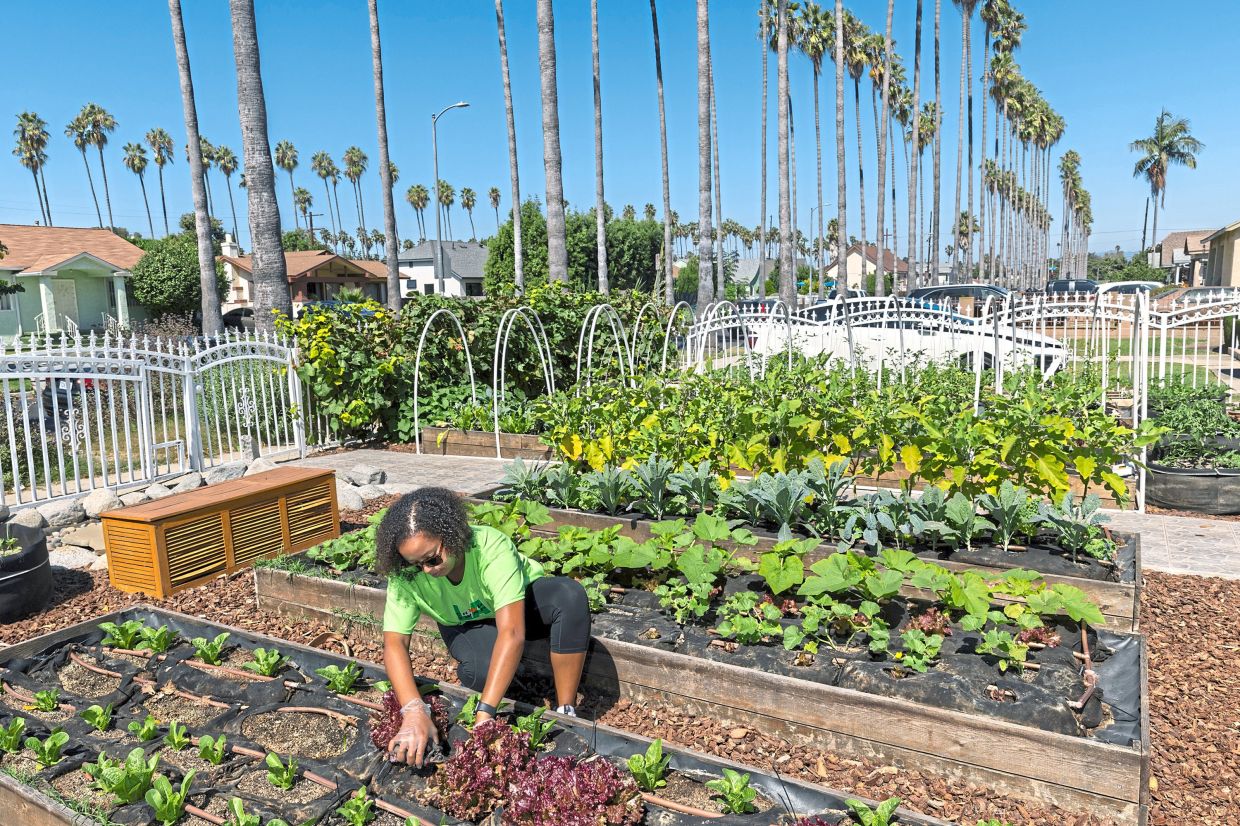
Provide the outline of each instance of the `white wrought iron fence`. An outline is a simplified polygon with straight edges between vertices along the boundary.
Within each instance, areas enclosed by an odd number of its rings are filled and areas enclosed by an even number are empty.
[[[5,417],[0,440],[0,504],[23,504],[79,494],[100,487],[125,488],[192,470],[206,470],[225,462],[262,456],[275,459],[305,454],[300,382],[294,368],[294,347],[272,335],[231,333],[217,338],[174,340],[92,334],[15,340],[0,356],[0,381]]]

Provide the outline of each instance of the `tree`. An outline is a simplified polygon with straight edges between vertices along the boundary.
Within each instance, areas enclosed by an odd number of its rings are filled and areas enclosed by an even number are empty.
[[[365,227],[364,210],[360,196],[360,179],[367,169],[368,157],[358,146],[351,146],[344,151],[343,160],[345,165],[344,172],[345,176],[352,183],[355,197],[355,204],[360,227]]]
[[[887,134],[890,120],[891,88],[893,69],[892,49],[893,45],[892,32],[894,9],[894,0],[888,0],[885,34],[882,39],[884,55],[882,61],[882,115],[878,138],[878,168],[877,229],[876,236],[878,252],[874,295],[880,297],[886,295],[885,260],[884,251],[887,247],[884,240]],[[898,259],[896,255],[898,240],[893,231],[892,238],[893,268],[898,269]],[[892,212],[894,217],[896,207],[893,187]],[[894,169],[893,165],[893,183],[894,187]],[[892,151],[894,157],[894,140]]]
[[[711,190],[710,89],[709,24],[708,0],[697,0],[698,92],[699,184],[698,252],[699,262],[699,274],[697,296],[697,313],[704,314],[714,295],[711,271],[712,249],[711,211],[712,207]]]
[[[833,40],[834,22],[830,13],[824,12],[817,3],[807,2],[802,10],[801,15],[799,46],[811,63],[812,68],[816,157],[817,199],[818,224],[815,243],[818,265],[819,297],[823,297],[825,293],[823,274],[823,235],[824,231],[821,127],[820,120],[819,84],[823,58],[830,48]]]
[[[233,237],[239,241],[238,223],[235,208],[235,204],[231,187],[231,175],[235,173],[239,166],[239,162],[233,150],[226,146],[221,145],[216,148],[215,159],[216,165],[224,176],[226,180],[226,186],[233,223]]]
[[[515,271],[515,222],[511,219],[499,227],[495,235],[488,241],[488,254],[484,267],[484,293],[489,296],[509,294],[516,290]],[[525,275],[528,283],[536,284],[548,278],[549,269],[547,257],[548,251],[546,221],[536,200],[528,200],[512,212],[520,212],[520,227],[522,247],[527,254],[524,259]]]
[[[275,146],[275,162],[278,167],[287,172],[290,183],[290,192],[293,197],[291,202],[294,206],[293,212],[295,221],[295,228],[299,227],[297,220],[297,212],[295,200],[295,186],[293,176],[293,172],[298,165],[298,152],[294,145],[289,140],[281,140]]]
[[[501,193],[498,187],[492,186],[488,192],[488,196],[490,204],[495,212],[497,229],[499,225],[499,214],[498,210],[501,202]]]
[[[156,127],[147,132],[145,138],[152,151],[152,159],[157,167],[160,190],[161,204],[165,227],[165,235],[169,234],[169,228],[163,174],[164,166],[174,161],[173,140],[166,130]]]
[[[850,12],[846,11],[843,28],[844,44],[843,63],[854,83],[854,105],[856,120],[856,132],[858,151],[860,239],[863,246],[869,241],[866,227],[866,205],[864,171],[864,158],[862,137],[860,96],[860,79],[864,75],[869,64],[869,53],[868,40],[870,33],[863,23]]]
[[[104,150],[108,141],[108,136],[116,127],[116,122],[113,116],[102,107],[93,103],[88,103],[83,111],[88,124],[88,140],[98,151],[101,170],[101,175],[105,192],[105,201],[109,217],[109,228],[114,228],[114,224],[110,202],[110,193],[104,157]]]
[[[133,269],[129,281],[129,289],[135,300],[152,316],[170,313],[189,314],[199,309],[202,303],[200,274],[196,238],[188,233],[179,233],[144,243],[144,253]],[[218,305],[221,296],[227,288],[227,280],[213,262],[209,287]]]
[[[148,164],[148,160],[145,148],[142,144],[132,142],[124,145],[124,154],[123,165],[138,177],[148,218],[148,225],[150,233],[150,237],[154,238],[155,234],[144,182],[144,174]]]
[[[216,282],[217,274],[211,235],[212,223],[207,207],[203,164],[194,90],[183,21],[180,0],[169,0],[170,17],[178,68],[179,82],[186,133],[189,146],[189,168],[193,210],[193,225],[197,248],[198,297],[201,305],[202,331],[207,336],[218,335],[223,329],[219,295],[212,287]],[[154,153],[158,163],[162,154],[165,163],[171,162],[172,150],[171,138],[161,128],[148,133],[147,137],[153,147],[158,146]],[[162,164],[161,167],[161,200],[163,196],[162,183]]]
[[[969,140],[968,170],[972,168],[972,113],[971,28],[972,17],[979,0],[952,0],[961,13],[961,42],[960,97],[958,119],[955,207],[953,214],[958,216],[962,214],[961,206],[963,183],[963,174],[965,170],[964,143],[967,128]],[[953,235],[955,250],[953,258],[953,274],[958,279],[962,241],[955,233],[962,226],[958,220],[953,225]],[[972,175],[970,171],[969,180],[969,194],[972,198]],[[968,214],[972,215],[972,203],[968,207]],[[968,89],[966,104],[966,85]]]
[[[836,90],[836,137],[837,169],[837,219],[838,223],[836,239],[837,259],[836,287],[840,296],[847,297],[848,291],[847,240],[847,188],[844,128],[844,80],[845,64],[844,41],[844,13],[842,0],[836,0],[834,19],[835,24],[834,51]],[[781,257],[781,270],[785,266]]]
[[[653,203],[647,202],[643,208],[643,216],[646,221],[654,221],[657,215],[657,210]]]
[[[476,192],[471,188],[467,187],[463,187],[460,192],[461,198],[461,205],[467,212],[471,226],[471,240],[476,240],[476,233],[472,217],[472,210],[476,205]]]
[[[1151,197],[1154,201],[1153,230],[1151,234],[1152,248],[1158,249],[1157,230],[1159,206],[1165,206],[1165,195],[1168,171],[1173,166],[1182,166],[1189,169],[1196,169],[1198,155],[1206,146],[1191,134],[1190,121],[1185,118],[1176,118],[1164,108],[1156,119],[1154,131],[1149,137],[1138,139],[1130,143],[1130,151],[1143,153],[1132,170],[1134,177],[1144,177],[1150,186]]]
[[[928,263],[932,269],[932,277],[937,278],[938,262],[940,209],[941,195],[941,129],[942,107],[940,66],[941,28],[941,0],[935,0],[934,68],[935,82],[935,101],[934,109],[935,125],[933,135],[933,193],[931,227],[930,259]]]
[[[274,331],[274,311],[292,317],[292,309],[285,259],[281,245],[279,209],[275,194],[275,184],[267,125],[267,114],[261,74],[259,48],[252,0],[229,0],[233,31],[233,45],[237,79],[237,96],[242,137],[252,252],[253,298],[256,328],[261,331]]]
[[[328,180],[338,178],[339,171],[330,155],[325,151],[320,150],[313,154],[311,162],[311,170],[322,179],[324,186],[329,218],[331,222],[333,234],[339,231],[339,227],[336,215],[332,208],[331,195],[328,185]]]
[[[302,216],[305,221],[308,228],[310,224],[309,214],[313,204],[313,199],[311,193],[303,187],[296,187],[293,192],[293,199],[294,207]]]
[[[670,306],[674,303],[672,236],[673,221],[670,200],[670,187],[666,119],[661,62],[661,53],[655,0],[650,0],[656,76],[659,120],[663,205],[663,238],[662,251],[664,294],[666,303]],[[763,161],[765,170],[765,154]]]
[[[568,282],[565,216],[558,110],[558,98],[552,0],[537,0],[537,15],[544,154],[544,166],[546,185],[546,212],[549,277],[551,281]]]
[[[598,291],[604,295],[609,293],[605,215],[601,98],[601,82],[599,52],[598,13],[598,0],[590,0],[592,49],[594,120],[595,173],[596,185],[596,240],[598,279]]]
[[[450,208],[455,203],[456,193],[454,187],[444,180],[438,182],[436,195],[439,206],[442,209],[449,237],[454,238],[450,217]]]
[[[88,178],[88,182],[96,210],[98,226],[103,228],[102,214],[99,206],[91,172],[86,154],[86,148],[91,145],[91,124],[87,116],[89,110],[83,106],[83,110],[68,123],[65,128],[65,134],[72,139],[75,146],[81,154]]]
[[[52,226],[50,203],[46,198],[46,188],[40,189],[42,171],[47,159],[46,147],[50,137],[46,127],[46,122],[34,112],[24,112],[18,115],[18,122],[14,132],[16,143],[13,154],[18,157],[22,166],[30,170],[36,191],[36,196],[40,209],[41,219],[46,226]]]
[[[393,190],[397,176],[395,166],[390,162],[385,105],[381,45],[377,6],[377,0],[368,0],[374,81],[376,118],[383,208],[384,212],[385,259],[387,272],[387,306],[397,312],[403,304],[400,287],[400,275],[397,266],[397,233]]]
[[[406,192],[406,200],[414,210],[418,221],[420,240],[425,240],[426,235],[425,231],[424,210],[429,204],[429,192],[423,184],[412,184]]]
[[[502,81],[504,92],[512,199],[512,219],[514,223],[514,258],[515,286],[518,294],[523,292],[525,282],[523,262],[524,236],[521,225],[522,215],[518,168],[517,147],[512,97],[502,0],[495,0],[498,37],[501,62]]]

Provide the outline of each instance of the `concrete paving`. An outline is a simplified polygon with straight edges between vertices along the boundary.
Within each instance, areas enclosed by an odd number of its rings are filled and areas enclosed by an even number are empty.
[[[419,486],[441,486],[465,494],[475,494],[497,486],[504,473],[504,468],[508,461],[500,459],[417,454],[406,452],[372,449],[357,449],[326,455],[309,457],[291,463],[301,465],[346,471],[360,464],[370,465],[386,471],[386,483],[409,484]]]

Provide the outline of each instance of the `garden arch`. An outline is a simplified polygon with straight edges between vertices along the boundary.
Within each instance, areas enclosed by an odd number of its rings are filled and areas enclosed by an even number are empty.
[[[467,367],[471,388],[471,401],[477,405],[476,386],[472,363],[472,359],[467,336],[460,318],[448,308],[439,308],[432,313],[423,326],[416,351],[413,389],[414,403],[415,448],[417,453],[421,453],[422,441],[420,427],[419,393],[420,371],[421,360],[426,337],[429,330],[433,323],[439,316],[444,315],[454,324],[460,335],[467,363]]]
[[[624,324],[616,310],[609,304],[600,304],[592,307],[584,319],[579,335],[576,370],[577,396],[581,394],[582,364],[583,355],[586,360],[586,386],[591,383],[595,337],[600,316],[606,317],[614,337],[621,381],[626,381],[625,364],[625,357],[631,350]],[[630,363],[630,374],[635,372]],[[589,330],[588,340],[586,334],[587,326]]]
[[[555,393],[554,373],[549,343],[541,320],[536,312],[524,307],[513,307],[504,313],[497,329],[493,357],[492,409],[497,458],[502,458],[498,417],[499,407],[506,389],[506,365],[510,339],[513,327],[518,319],[522,320],[530,331],[542,369],[545,387],[548,395]]]

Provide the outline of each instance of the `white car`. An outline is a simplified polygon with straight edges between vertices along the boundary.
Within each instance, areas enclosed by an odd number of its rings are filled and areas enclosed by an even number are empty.
[[[1142,293],[1148,296],[1150,292],[1165,285],[1158,282],[1148,281],[1121,281],[1100,283],[1097,290],[1098,294],[1129,295]]]

